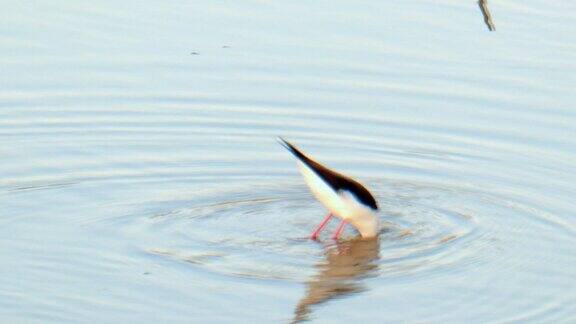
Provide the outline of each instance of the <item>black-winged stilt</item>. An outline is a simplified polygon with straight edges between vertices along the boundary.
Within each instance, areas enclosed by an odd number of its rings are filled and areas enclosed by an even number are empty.
[[[304,178],[306,183],[316,198],[328,209],[329,213],[311,234],[311,239],[317,239],[319,234],[333,216],[341,218],[341,222],[337,229],[333,235],[333,239],[338,239],[343,230],[345,225],[349,223],[355,227],[363,237],[368,238],[377,236],[379,232],[378,206],[376,201],[372,194],[362,185],[357,181],[337,172],[333,171],[308,157],[293,145],[279,137],[279,142],[297,158],[300,171]]]

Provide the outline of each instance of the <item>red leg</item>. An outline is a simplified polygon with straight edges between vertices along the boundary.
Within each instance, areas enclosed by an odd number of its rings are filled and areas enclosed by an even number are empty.
[[[318,235],[327,224],[330,219],[331,219],[332,215],[330,212],[311,234],[311,239],[316,240],[318,236]]]
[[[333,239],[337,240],[340,236],[343,231],[345,226],[347,222],[344,220],[342,220],[337,229],[334,233],[332,237]]]

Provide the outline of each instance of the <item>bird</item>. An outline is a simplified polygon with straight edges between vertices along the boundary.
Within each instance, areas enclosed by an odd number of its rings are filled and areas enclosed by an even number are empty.
[[[310,238],[316,240],[331,218],[335,216],[342,220],[333,235],[333,239],[338,240],[345,227],[348,223],[356,228],[363,238],[375,238],[379,233],[378,203],[368,189],[359,182],[345,175],[332,170],[309,157],[296,147],[281,137],[278,137],[278,142],[296,157],[299,170],[311,192],[328,210],[328,214],[311,233]]]

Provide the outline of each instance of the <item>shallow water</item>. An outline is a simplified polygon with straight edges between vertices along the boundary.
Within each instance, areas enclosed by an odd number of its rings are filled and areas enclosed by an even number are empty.
[[[521,3],[488,2],[495,33],[489,31],[477,2],[423,1],[419,2],[321,1],[307,3],[247,1],[140,2],[8,2],[2,7],[0,37],[0,322],[232,322],[248,319],[258,322],[286,322],[308,320],[320,322],[574,322],[576,318],[576,171],[576,83],[574,3],[529,0]],[[360,179],[375,193],[382,209],[383,230],[379,240],[358,240],[350,228],[339,244],[328,239],[333,223],[319,243],[306,238],[325,210],[309,194],[289,155],[274,139],[282,134],[323,163]]]

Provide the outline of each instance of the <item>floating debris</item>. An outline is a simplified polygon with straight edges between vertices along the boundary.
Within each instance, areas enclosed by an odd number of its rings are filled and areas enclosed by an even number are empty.
[[[495,31],[496,29],[491,16],[488,6],[487,0],[479,0],[478,3],[484,18],[484,21],[490,31]]]

